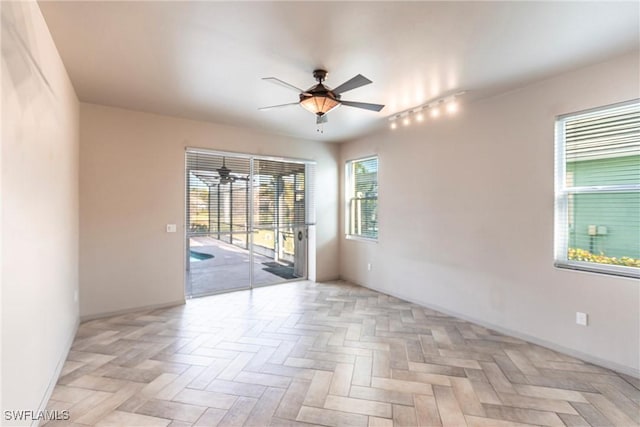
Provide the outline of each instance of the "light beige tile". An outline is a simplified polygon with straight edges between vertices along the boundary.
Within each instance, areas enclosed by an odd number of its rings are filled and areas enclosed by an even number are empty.
[[[398,405],[393,405],[393,422],[394,426],[400,426],[413,427],[417,425],[417,419],[416,412],[414,407]]]
[[[499,397],[503,404],[511,407],[533,409],[544,411],[577,415],[577,412],[568,402],[559,400],[522,396],[516,394],[498,393]]]
[[[323,407],[327,395],[332,381],[333,373],[325,371],[316,371],[304,399],[303,404],[307,406]]]
[[[489,381],[495,390],[499,392],[516,393],[516,391],[510,381],[506,378],[504,374],[501,370],[496,363],[490,362],[480,362],[481,366]]]
[[[64,376],[71,373],[72,372],[81,367],[85,366],[85,362],[79,362],[71,360],[67,360],[64,364],[60,374],[60,376]]]
[[[372,376],[384,378],[391,378],[390,357],[389,351],[379,351],[374,351],[373,360],[372,372]]]
[[[238,398],[232,407],[228,410],[226,414],[218,424],[218,426],[230,426],[228,427],[243,426],[257,402],[258,399],[246,397],[238,397]]]
[[[90,396],[94,391],[89,389],[84,388],[61,385],[57,385],[54,389],[52,394],[51,399],[65,402],[76,403]]]
[[[113,411],[95,424],[96,427],[120,427],[124,426],[149,427],[167,427],[172,420],[125,412],[117,411]]]
[[[414,404],[416,412],[417,424],[421,426],[441,426],[442,424],[436,402],[435,397],[423,395],[414,395]]]
[[[451,379],[452,388],[455,396],[463,413],[467,415],[485,416],[486,415],[482,405],[476,394],[470,381],[466,378],[462,378],[452,377]]]
[[[425,383],[434,385],[451,386],[450,377],[443,375],[419,372],[415,372],[404,370],[392,369],[392,378],[402,380]]]
[[[196,427],[213,427],[217,426],[227,413],[227,410],[220,409],[214,408],[208,408],[196,422],[193,426]]]
[[[525,396],[551,399],[564,400],[572,402],[588,402],[580,392],[570,390],[546,387],[528,385],[518,384],[513,384],[518,394]]]
[[[442,386],[434,386],[433,391],[443,427],[456,427],[466,426],[466,420],[451,388]]]
[[[388,390],[377,388],[357,386],[351,386],[350,397],[358,399],[371,400],[375,401],[392,403],[409,406],[413,405],[413,395],[409,392],[404,392],[393,390]]]
[[[233,395],[258,398],[261,397],[267,387],[261,385],[240,383],[233,381],[219,380],[215,379],[207,386],[206,390]]]
[[[282,398],[274,416],[281,418],[295,419],[304,401],[310,386],[310,382],[296,379],[291,384]]]
[[[329,391],[330,394],[342,396],[348,396],[352,378],[353,370],[353,364],[338,364],[334,372],[331,383]]]
[[[384,418],[392,418],[392,409],[391,405],[387,403],[351,398],[340,396],[335,396],[330,394],[327,397],[324,405],[325,409],[330,409],[344,412],[348,412]]]
[[[176,402],[154,399],[147,402],[136,411],[138,413],[155,417],[164,418],[188,422],[192,423],[196,421],[200,418],[207,408],[203,406],[197,406]]]
[[[637,423],[634,421],[615,405],[605,397],[599,394],[589,393],[584,393],[585,398],[599,411],[615,425],[618,426],[631,426]]]
[[[251,353],[241,353],[231,362],[217,377],[218,379],[227,380],[233,380],[243,369],[250,361],[254,355]]]
[[[382,418],[370,416],[369,418],[368,427],[393,427],[393,420],[391,419]]]
[[[287,388],[291,382],[291,378],[283,376],[260,373],[250,372],[241,372],[235,377],[233,381],[244,383],[251,384],[261,385],[271,387]]]
[[[70,420],[68,421],[74,422],[83,416],[88,412],[96,407],[106,400],[113,396],[113,393],[98,391],[93,391],[91,395],[75,404],[69,408]]]
[[[505,352],[511,360],[523,374],[528,375],[540,375],[540,373],[534,365],[529,358],[522,353],[516,350],[512,350],[506,349]]]
[[[138,383],[127,383],[118,391],[89,410],[83,415],[75,420],[76,423],[92,425],[96,423],[106,415],[116,409],[121,404],[132,396],[144,386]]]
[[[372,377],[372,387],[377,388],[401,392],[418,394],[433,395],[432,385],[428,384],[409,381]]]
[[[279,388],[268,388],[255,405],[249,416],[245,422],[245,426],[265,426],[269,424],[286,390]]]
[[[89,375],[85,375],[70,383],[69,386],[82,388],[94,390],[98,391],[115,392],[119,390],[127,384],[127,382],[123,380],[109,378],[105,378],[96,376]]]
[[[227,409],[231,408],[238,398],[231,395],[215,392],[197,390],[193,389],[185,388],[176,395],[172,400],[178,402],[199,406],[203,406],[221,409]]]
[[[465,418],[469,427],[532,427],[536,425],[531,424],[517,423],[512,421],[508,421],[497,419],[493,419],[475,416],[467,415]]]
[[[502,404],[497,394],[491,384],[487,382],[480,381],[474,380],[469,380],[480,402],[486,404],[494,404],[498,405]]]
[[[485,404],[484,408],[488,418],[492,418],[521,423],[529,424],[552,427],[564,427],[564,424],[557,414],[552,412],[520,408],[515,408],[508,406],[491,405]]]
[[[203,372],[205,368],[200,366],[192,366],[178,377],[164,387],[159,390],[155,396],[156,399],[170,400],[181,391],[199,375]]]
[[[297,416],[296,420],[312,424],[316,424],[335,427],[344,426],[364,427],[368,425],[368,417],[363,415],[342,412],[312,407],[302,406]]]

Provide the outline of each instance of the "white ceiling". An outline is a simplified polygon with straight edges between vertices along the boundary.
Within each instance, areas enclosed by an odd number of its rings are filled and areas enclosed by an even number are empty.
[[[639,49],[639,2],[271,2],[100,2],[40,1],[40,6],[81,101],[248,127],[302,138],[340,141],[361,135],[384,122],[389,115],[453,91],[467,90],[466,100],[483,97],[550,75]],[[374,83],[344,94],[342,99],[387,104],[380,114],[342,106],[329,114],[322,136],[316,132],[315,117],[298,106],[261,112],[258,107],[297,101],[297,93],[261,80],[272,75],[304,89],[314,84],[311,71],[321,66],[330,72],[326,84],[333,88],[360,72]]]

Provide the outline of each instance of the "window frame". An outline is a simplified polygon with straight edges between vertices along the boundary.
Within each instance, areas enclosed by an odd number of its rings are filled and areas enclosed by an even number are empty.
[[[345,161],[345,185],[344,189],[345,193],[345,230],[344,234],[346,239],[373,243],[377,243],[379,238],[379,227],[376,233],[376,237],[370,237],[351,233],[351,203],[355,196],[353,193],[353,181],[354,177],[353,172],[353,166],[355,163],[369,160],[376,159],[378,167],[376,173],[376,184],[379,188],[379,180],[380,160],[378,155],[374,154]],[[379,207],[379,194],[376,200],[376,207]]]
[[[640,278],[640,268],[608,264],[601,264],[592,262],[568,260],[569,228],[568,220],[569,214],[568,210],[570,197],[576,194],[585,194],[619,192],[640,191],[640,184],[626,184],[583,186],[566,187],[566,175],[565,124],[569,119],[584,118],[600,114],[604,111],[628,106],[640,103],[640,98],[627,101],[598,107],[557,116],[555,120],[555,173],[554,194],[555,198],[554,209],[554,267],[587,272],[635,278]]]

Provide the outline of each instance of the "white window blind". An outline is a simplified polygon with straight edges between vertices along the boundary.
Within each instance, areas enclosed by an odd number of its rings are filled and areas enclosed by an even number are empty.
[[[556,124],[556,181],[555,258],[557,266],[635,277],[640,277],[640,101],[634,101],[558,117]]]
[[[378,236],[378,157],[368,158],[350,161],[346,165],[346,195],[347,199],[346,228],[346,233],[348,237],[362,238],[367,239],[377,240]]]
[[[267,160],[254,159],[254,201],[254,227],[259,228],[266,228],[303,226],[307,224],[307,210],[305,206],[306,186],[305,163],[297,163]]]

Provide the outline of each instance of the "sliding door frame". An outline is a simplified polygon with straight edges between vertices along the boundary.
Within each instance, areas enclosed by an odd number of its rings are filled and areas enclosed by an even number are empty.
[[[199,297],[240,290],[250,290],[256,288],[303,280],[308,279],[309,251],[308,245],[309,227],[314,223],[304,224],[306,249],[305,254],[304,277],[282,280],[277,282],[261,285],[254,285],[254,249],[253,245],[254,225],[254,190],[253,179],[255,170],[254,165],[255,160],[262,160],[301,164],[305,165],[305,212],[309,212],[306,203],[313,199],[309,196],[309,191],[316,186],[307,181],[307,165],[317,165],[316,160],[288,157],[250,154],[187,146],[184,153],[185,167],[185,179],[188,180],[189,172],[187,154],[192,153],[210,155],[249,160],[249,175],[251,182],[248,195],[249,201],[248,213],[247,217],[249,258],[250,269],[249,276],[249,286],[230,290],[224,290],[195,295],[195,297]],[[185,248],[184,283],[185,295],[189,285],[189,294],[185,297],[190,298],[194,297],[190,288],[189,279],[187,271],[190,262],[189,249],[189,208],[190,198],[187,181],[185,184],[185,195],[184,226]]]

